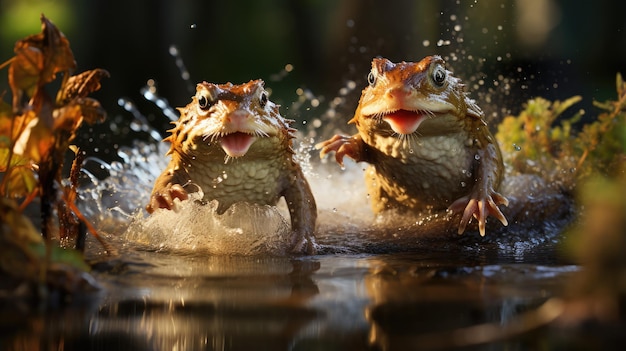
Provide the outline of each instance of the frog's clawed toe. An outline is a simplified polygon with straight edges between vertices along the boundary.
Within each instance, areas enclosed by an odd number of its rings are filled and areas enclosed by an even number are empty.
[[[172,184],[174,185],[169,185],[163,189],[157,191],[152,194],[150,202],[146,207],[147,212],[150,213],[154,212],[157,208],[162,208],[170,210],[174,207],[174,199],[184,200],[188,199],[188,194],[186,190],[179,184]]]
[[[508,206],[508,199],[495,191],[481,199],[468,196],[460,198],[450,205],[449,210],[455,213],[462,213],[462,217],[458,229],[458,234],[462,234],[473,217],[478,220],[479,232],[481,236],[485,236],[485,230],[486,220],[489,215],[491,215],[499,220],[504,226],[508,225],[507,219],[498,207],[498,205],[503,205]]]
[[[341,135],[335,135],[330,139],[319,143],[315,145],[315,149],[320,149],[320,157],[324,158],[327,153],[335,152],[335,159],[337,163],[343,166],[343,158],[346,156],[350,157],[354,159],[358,159],[358,146],[356,141],[353,137],[349,136]]]

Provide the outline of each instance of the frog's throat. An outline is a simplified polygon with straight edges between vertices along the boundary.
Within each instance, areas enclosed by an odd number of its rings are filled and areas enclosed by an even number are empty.
[[[428,116],[428,112],[420,111],[410,111],[401,109],[393,112],[386,113],[382,116],[382,120],[388,123],[393,131],[399,134],[407,135],[413,133],[417,130],[419,126]]]
[[[249,149],[256,139],[254,135],[248,133],[240,132],[233,132],[225,135],[219,138],[219,143],[223,150],[228,156],[233,157],[242,157],[247,153]]]

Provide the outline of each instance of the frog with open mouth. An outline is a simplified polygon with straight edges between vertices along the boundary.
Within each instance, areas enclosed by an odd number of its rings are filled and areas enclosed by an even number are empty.
[[[201,189],[204,195],[203,201],[218,200],[217,213],[224,213],[233,203],[245,202],[263,205],[276,205],[281,197],[285,198],[291,218],[292,233],[290,245],[293,252],[315,253],[314,233],[317,215],[316,203],[300,166],[294,158],[293,143],[296,131],[291,126],[293,121],[283,118],[279,112],[279,106],[270,101],[262,80],[254,80],[242,85],[202,83],[197,85],[195,95],[187,106],[179,109],[181,116],[170,131],[171,135],[164,140],[171,144],[168,155],[172,157],[167,167],[155,181],[150,201],[146,208],[149,214],[160,208],[169,209],[174,208],[174,199],[187,200],[189,193],[196,192]]]
[[[508,204],[508,200],[497,191],[502,179],[503,163],[500,150],[484,119],[483,112],[464,90],[464,85],[445,68],[443,59],[438,56],[429,56],[418,62],[406,62],[394,63],[384,58],[374,58],[368,78],[369,84],[363,91],[353,118],[348,122],[356,125],[358,133],[352,136],[337,135],[317,145],[322,156],[334,151],[336,161],[341,165],[345,155],[359,162],[366,162],[371,165],[366,172],[366,181],[373,211],[379,214],[391,209],[412,212],[447,209],[462,214],[457,233],[462,234],[473,217],[477,219],[479,233],[484,236],[487,216],[494,216],[504,225],[509,224],[498,206]]]

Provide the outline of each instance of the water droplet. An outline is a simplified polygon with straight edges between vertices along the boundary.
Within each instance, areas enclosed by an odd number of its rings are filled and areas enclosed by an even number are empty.
[[[337,212],[337,208],[333,208],[332,210],[335,214]]]
[[[513,146],[515,151],[521,151],[521,146],[518,145],[514,143]]]
[[[475,154],[474,158],[476,159],[474,160],[480,160],[480,155],[476,154]]]
[[[192,29],[194,29],[198,26],[195,24],[196,23],[190,25],[191,30]]]

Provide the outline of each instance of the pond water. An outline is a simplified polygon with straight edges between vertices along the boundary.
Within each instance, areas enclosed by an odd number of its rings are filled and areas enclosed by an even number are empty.
[[[523,259],[488,248],[483,250],[465,250],[458,246],[439,243],[431,251],[428,244],[417,245],[395,252],[381,253],[326,254],[314,256],[291,257],[206,255],[148,251],[125,245],[115,258],[95,254],[94,275],[104,289],[89,301],[75,301],[67,308],[39,313],[14,314],[20,306],[2,309],[14,316],[15,330],[2,336],[3,349],[19,349],[108,350],[117,348],[140,350],[388,350],[444,348],[464,341],[452,338],[454,330],[484,323],[504,326],[518,318],[520,313],[536,308],[549,298],[561,294],[567,281],[579,268],[559,261],[550,245],[525,254]],[[533,349],[550,341],[553,337],[545,327],[544,333],[523,333],[489,344],[490,349]]]

